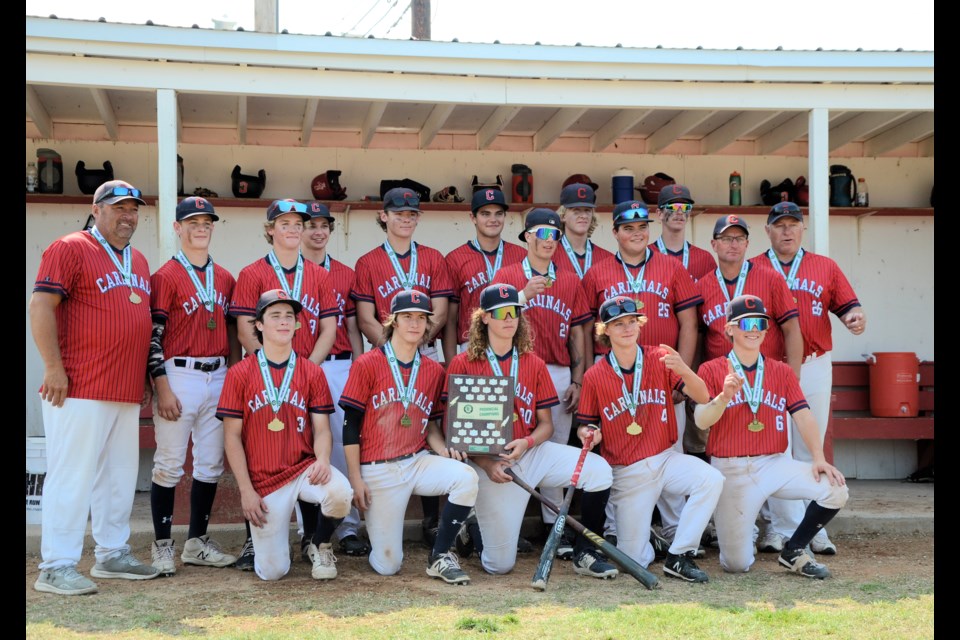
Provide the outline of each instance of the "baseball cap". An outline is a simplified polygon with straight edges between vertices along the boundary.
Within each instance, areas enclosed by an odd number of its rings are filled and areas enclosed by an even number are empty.
[[[526,215],[524,223],[524,229],[518,236],[520,240],[526,242],[525,233],[534,227],[543,226],[552,226],[561,231],[559,216],[553,210],[545,208],[533,208]]]
[[[576,182],[567,185],[563,187],[560,198],[560,204],[566,207],[583,207],[596,208],[596,201],[595,186],[586,183]]]
[[[573,174],[566,179],[562,184],[562,189],[572,184],[577,183],[585,184],[591,187],[595,192],[598,188],[598,184],[594,182],[585,174]]]
[[[497,308],[515,306],[522,306],[519,301],[519,293],[516,288],[508,284],[495,284],[487,287],[481,292],[480,301],[480,307],[485,311],[491,311]]]
[[[143,205],[147,204],[141,197],[141,191],[135,188],[127,182],[120,180],[112,180],[104,183],[98,187],[94,195],[93,200],[93,204],[114,204],[123,200],[132,199]]]
[[[770,209],[767,220],[768,225],[773,223],[781,218],[788,216],[802,222],[802,212],[798,205],[792,202],[779,202]]]
[[[311,219],[319,218],[323,218],[332,222],[336,220],[330,213],[328,206],[319,201],[311,201],[307,206],[307,212]]]
[[[693,204],[694,202],[687,187],[683,185],[674,183],[662,187],[658,196],[658,207],[673,202],[683,202]]]
[[[390,313],[395,314],[403,312],[420,312],[429,315],[433,315],[431,303],[429,296],[425,293],[417,290],[405,290],[396,294],[391,301],[390,309]]]
[[[630,200],[619,203],[613,210],[612,217],[614,227],[628,222],[650,222],[651,220],[646,204],[640,201],[634,200]]]
[[[284,214],[289,213],[298,213],[304,222],[312,217],[307,213],[307,205],[292,199],[273,200],[267,211],[267,222],[272,221]]]
[[[605,324],[622,317],[633,316],[642,316],[646,315],[639,310],[637,303],[634,299],[624,296],[617,296],[605,300],[601,305],[598,312],[598,316],[601,322]]]
[[[420,199],[419,194],[411,189],[402,187],[397,187],[387,191],[382,198],[384,211],[420,211]]]
[[[482,207],[489,204],[496,204],[500,206],[505,210],[509,209],[505,199],[505,195],[502,190],[491,188],[483,188],[473,193],[471,204],[471,210],[474,214]]]
[[[256,310],[256,320],[262,320],[263,315],[267,308],[275,304],[282,303],[290,304],[293,308],[294,312],[298,314],[302,309],[302,304],[295,299],[291,298],[281,289],[274,289],[263,292],[258,300]]]
[[[176,221],[180,222],[185,219],[199,215],[209,215],[214,222],[220,219],[215,213],[213,205],[205,198],[196,196],[192,196],[183,199],[176,207]]]
[[[749,235],[749,229],[746,222],[741,218],[734,214],[730,214],[721,217],[716,221],[713,233],[713,237],[716,238],[724,231],[730,227],[737,226],[741,228]]]
[[[728,303],[726,314],[726,319],[728,323],[738,320],[745,317],[763,317],[769,320],[770,316],[766,313],[764,304],[761,298],[751,295],[742,295],[735,298]]]

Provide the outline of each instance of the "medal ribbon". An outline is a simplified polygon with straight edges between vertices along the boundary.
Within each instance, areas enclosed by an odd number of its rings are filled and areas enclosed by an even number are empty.
[[[561,243],[578,276],[581,280],[592,265],[592,243],[588,238],[586,242],[585,258],[583,268],[580,267],[578,258],[565,235],[561,237]]]
[[[330,270],[330,258],[329,254],[325,254],[324,260],[321,264],[321,266],[329,272]]]
[[[533,277],[533,271],[528,258],[524,258],[521,264],[525,275],[528,280]],[[556,270],[551,260],[548,266],[547,278],[553,281],[556,281]]]
[[[647,265],[652,253],[649,247],[647,246],[643,264],[635,280],[631,275],[629,268],[621,256],[619,250],[616,252],[616,256],[620,261],[624,271],[627,283],[630,288],[635,294],[639,294],[642,289],[644,278],[645,268]]]
[[[740,362],[733,350],[731,350],[728,357],[735,371],[743,380],[742,389],[745,397],[751,410],[754,415],[754,420],[757,420],[757,415],[762,398],[763,392],[764,364],[764,358],[760,354],[757,364],[755,380],[753,385],[751,386]]]
[[[795,256],[792,263],[789,274],[785,274],[781,264],[772,248],[768,250],[767,255],[773,267],[779,274],[785,278],[789,290],[793,290],[804,253],[802,246]]]
[[[400,283],[404,290],[410,291],[414,287],[417,277],[417,255],[416,242],[411,241],[410,256],[410,267],[408,273],[404,274],[396,253],[388,241],[385,241],[383,245]]]
[[[689,242],[684,240],[683,246],[682,263],[685,268],[689,268]],[[656,241],[656,245],[662,254],[669,255],[669,252],[661,237]]]
[[[274,385],[267,361],[262,349],[256,352],[261,375],[264,382],[267,399],[276,416],[279,411],[283,401],[288,397],[297,357],[295,352],[291,351],[286,368],[279,390]]]
[[[500,376],[504,375],[498,359],[496,355],[489,345],[486,349],[486,355],[488,360],[495,375]],[[518,371],[519,359],[516,347],[514,347],[512,351],[512,359],[510,369],[510,377],[512,377],[516,386],[518,382]]]
[[[123,279],[124,283],[133,290],[131,278],[132,271],[131,260],[131,248],[129,244],[122,250],[122,263],[117,258],[113,249],[94,225],[90,230],[91,233],[97,240],[103,248]]]
[[[405,414],[411,401],[411,397],[418,374],[421,362],[419,350],[416,350],[408,383],[406,386],[403,384],[402,375],[399,369],[398,361],[390,342],[385,342],[384,349],[396,386]]]
[[[488,282],[492,282],[494,275],[498,272],[501,267],[503,258],[504,246],[502,239],[501,238],[497,251],[494,264],[491,266],[486,252],[480,246],[479,241],[471,240],[469,242],[483,257],[486,264],[486,271],[488,278]]]
[[[608,352],[608,360],[617,376],[621,381],[621,392],[635,423],[639,400],[639,393],[642,375],[643,365],[643,350],[638,345],[633,376],[632,392],[628,393],[624,377],[613,351]]]
[[[214,312],[214,263],[209,257],[207,263],[205,270],[205,285],[201,284],[197,275],[196,270],[181,251],[174,258],[184,267],[194,286],[198,297],[209,312]]]
[[[742,265],[737,281],[733,297],[737,297],[742,295],[749,266],[749,262],[745,260]],[[718,267],[715,272],[721,290],[728,304],[733,299],[729,296],[726,283],[719,267]]]
[[[304,264],[302,256],[298,251],[297,263],[295,269],[295,274],[294,283],[292,288],[288,285],[285,273],[276,256],[272,249],[267,257],[275,272],[282,289],[291,299],[299,301],[301,298],[301,293],[304,268]]]

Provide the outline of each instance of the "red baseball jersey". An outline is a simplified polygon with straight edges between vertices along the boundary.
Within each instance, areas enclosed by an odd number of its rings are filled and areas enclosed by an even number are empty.
[[[638,337],[638,345],[653,345],[666,344],[676,348],[679,335],[679,323],[675,314],[689,308],[694,308],[703,301],[692,279],[680,263],[661,254],[654,248],[650,248],[639,293],[634,293],[626,277],[622,260],[616,257],[592,268],[584,277],[583,286],[592,316],[596,319],[600,305],[610,297],[625,296],[643,303],[640,309],[646,316],[647,320]],[[610,349],[595,341],[594,348],[596,356],[606,354]],[[637,278],[640,267],[628,267],[632,278]]]
[[[382,244],[357,259],[355,285],[350,294],[354,301],[362,301],[374,303],[378,320],[383,323],[389,315],[390,303],[395,294],[403,288],[386,251]],[[453,286],[442,254],[437,250],[414,242],[417,250],[417,271],[413,288],[427,294],[431,298],[454,297]],[[398,261],[405,275],[410,266],[411,251],[397,255]]]
[[[214,264],[214,312],[208,311],[199,297],[195,286],[186,270],[176,259],[171,259],[151,276],[152,293],[150,302],[153,319],[165,325],[162,341],[164,358],[183,357],[229,356],[229,348],[226,321],[235,283],[233,276],[219,264]],[[206,284],[206,265],[199,267],[193,265],[196,275],[202,285]],[[212,317],[216,326],[212,330],[207,326]]]
[[[660,453],[673,445],[677,438],[676,418],[671,395],[673,390],[682,390],[685,386],[681,378],[664,366],[660,361],[664,351],[658,347],[644,346],[642,374],[636,416],[631,415],[621,381],[606,357],[586,370],[576,418],[578,422],[599,425],[602,432],[601,453],[610,465],[627,465]],[[621,369],[628,394],[633,392],[634,369],[632,365],[629,370]],[[640,433],[630,434],[627,429],[635,422],[643,429]]]
[[[338,309],[336,338],[330,354],[352,353],[352,347],[349,340],[346,318],[355,317],[356,311],[354,302],[350,297],[350,293],[353,287],[355,276],[354,270],[340,261],[330,258],[330,267],[329,272],[336,304]]]
[[[329,273],[323,268],[308,260],[304,260],[304,267],[300,300],[303,310],[296,317],[301,326],[295,333],[292,346],[297,355],[306,358],[311,354],[319,335],[321,318],[338,316],[339,311]],[[230,306],[229,313],[238,318],[238,322],[244,322],[256,316],[256,305],[261,294],[266,291],[281,288],[275,271],[268,258],[264,257],[243,268],[238,276]],[[288,287],[292,287],[295,277],[295,269],[283,269]]]
[[[742,389],[727,406],[721,418],[710,429],[706,450],[707,456],[736,457],[775,454],[786,450],[788,443],[788,415],[809,407],[800,389],[799,381],[790,366],[782,362],[765,358],[762,397],[756,418],[764,427],[759,431],[751,431],[748,427],[755,419]],[[706,384],[710,397],[715,397],[722,392],[725,378],[728,372],[728,357],[724,355],[701,364],[697,374]],[[754,384],[757,369],[756,364],[750,367],[743,367],[747,382]]]
[[[457,324],[458,342],[467,342],[471,315],[479,305],[480,293],[490,283],[487,270],[493,267],[496,259],[496,251],[490,252],[481,251],[472,242],[467,242],[449,253],[445,258],[448,271],[453,284],[454,294],[451,299],[459,305]],[[515,244],[504,242],[501,268],[521,261],[527,256],[527,250]]]
[[[771,269],[761,269],[750,263],[742,293],[760,297],[764,302],[767,313],[773,318],[761,347],[761,352],[765,357],[776,360],[783,360],[785,356],[784,338],[779,325],[798,316],[797,306],[783,279]],[[730,339],[725,333],[727,298],[721,290],[715,270],[713,274],[708,274],[696,283],[703,300],[699,308],[701,331],[706,331],[702,357],[703,362],[722,356],[729,352],[731,345]],[[736,284],[736,279],[724,281],[727,293],[732,300]]]
[[[389,459],[427,449],[426,434],[428,421],[442,418],[440,398],[446,373],[442,366],[430,358],[420,357],[420,367],[409,405],[404,408],[384,351],[381,347],[365,353],[353,362],[339,403],[341,407],[364,411],[364,416],[360,431],[360,462],[366,462]],[[408,385],[413,363],[398,362],[404,386]],[[413,421],[410,427],[402,427],[401,420],[404,413]]]
[[[305,358],[297,357],[288,393],[278,412],[274,412],[269,402],[257,357],[252,353],[227,371],[216,414],[219,419],[238,418],[242,420],[241,436],[247,462],[249,476],[255,489],[263,497],[284,486],[299,475],[316,460],[314,449],[314,436],[310,414],[330,414],[334,412],[333,402],[322,368]],[[267,361],[275,389],[280,387],[286,371],[287,362],[274,363]],[[268,426],[275,418],[283,422],[284,428],[278,431],[271,430]]]
[[[514,422],[513,429],[513,439],[523,438],[532,433],[537,425],[536,410],[545,409],[558,405],[559,401],[551,378],[543,360],[534,353],[521,354],[515,387],[514,411],[520,418],[520,423]],[[451,361],[447,368],[447,374],[462,374],[484,376],[496,375],[487,359],[469,360],[466,352],[462,352]],[[509,375],[512,359],[512,351],[503,358],[498,358],[501,369],[505,375]],[[448,396],[448,378],[446,378],[441,399],[445,412]]]
[[[713,255],[709,252],[688,242],[688,262],[686,268],[695,283],[706,275],[714,271],[718,266],[716,260]],[[683,259],[683,250],[674,252],[667,248],[665,255],[675,257],[682,265]],[[652,249],[659,251],[655,242],[650,245]]]
[[[568,272],[577,275],[577,272],[561,244],[554,255],[553,262],[558,272]],[[612,258],[614,254],[607,250],[588,240],[592,246],[592,253],[591,268],[587,270],[586,274],[595,266],[608,259]],[[586,262],[586,253],[582,254],[574,253],[574,257],[577,259],[580,269],[583,270]]]
[[[853,308],[861,305],[851,285],[835,261],[827,257],[805,251],[793,283],[787,283],[798,307],[800,325],[804,343],[804,357],[816,352],[823,353],[832,350],[832,329],[828,311],[841,318]],[[752,257],[751,262],[761,267],[767,267],[779,275],[772,265],[767,253]],[[780,264],[784,275],[789,275],[793,262]]]
[[[139,251],[131,248],[131,286],[142,301],[137,305],[130,301],[131,291],[103,248],[88,230],[69,234],[55,241],[43,252],[33,291],[59,295],[62,299],[56,310],[58,341],[63,365],[69,382],[67,396],[71,398],[139,404],[143,396],[152,326],[149,301],[151,296],[150,270],[146,259]],[[122,252],[115,252],[117,260],[122,262]]]
[[[534,332],[535,352],[548,364],[570,366],[570,358],[567,346],[570,327],[590,323],[591,316],[580,280],[574,273],[557,272],[555,282],[542,293],[527,301],[523,310],[524,316],[530,324]],[[526,286],[528,279],[524,272],[522,262],[501,269],[494,278],[494,283],[508,283],[520,291]],[[532,275],[544,275],[533,270]]]

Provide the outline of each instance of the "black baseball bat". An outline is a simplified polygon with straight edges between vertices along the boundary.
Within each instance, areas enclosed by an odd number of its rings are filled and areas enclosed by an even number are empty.
[[[642,566],[632,558],[583,525],[573,517],[568,515],[566,521],[574,530],[583,535],[597,548],[604,552],[610,559],[618,564],[621,568],[632,576],[649,590],[659,587],[659,581],[657,577]],[[504,472],[511,476],[512,480],[554,512],[559,514],[559,508],[551,501],[543,496],[527,483],[518,477],[511,469],[507,468]]]

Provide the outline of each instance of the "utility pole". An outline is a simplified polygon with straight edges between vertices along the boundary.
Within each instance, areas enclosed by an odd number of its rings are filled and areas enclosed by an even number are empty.
[[[431,40],[430,8],[430,0],[411,0],[412,4],[412,35],[415,40]]]
[[[255,31],[274,34],[278,33],[278,0],[255,0],[254,5]]]

